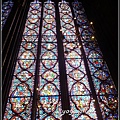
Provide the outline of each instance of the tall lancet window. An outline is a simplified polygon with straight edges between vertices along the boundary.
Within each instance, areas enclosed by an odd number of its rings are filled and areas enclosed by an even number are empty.
[[[72,119],[85,119],[83,118],[90,119],[97,119],[96,111],[95,110],[94,101],[91,89],[90,88],[86,70],[85,69],[85,65],[84,60],[81,49],[80,50],[81,46],[79,43],[79,40],[76,34],[75,26],[69,3],[65,2],[61,2],[63,3],[59,3],[60,17],[61,26],[62,34],[64,35],[65,39],[63,39],[64,53],[65,58],[66,70],[69,93],[70,102],[72,117]]]
[[[17,59],[11,86],[4,116],[4,120],[14,119],[21,120],[30,120],[34,118],[36,120],[118,120],[118,106],[117,91],[114,84],[109,71],[94,35],[94,31],[85,14],[85,11],[81,3],[77,2],[70,3],[62,0],[62,2],[53,2],[49,0],[45,2],[40,2],[37,0],[30,3],[30,6],[27,17],[24,30]],[[64,82],[67,86],[65,88]],[[61,67],[61,65],[65,67]]]
[[[0,28],[3,28],[5,24],[11,10],[13,6],[13,2],[10,0],[6,1],[8,2],[3,2],[2,9],[2,19],[1,23],[2,27]]]
[[[103,119],[118,119],[117,117],[118,107],[117,92],[113,81],[110,75],[110,73],[107,66],[105,60],[104,62],[103,56],[101,52],[99,47],[98,46],[97,40],[95,39],[94,32],[92,28],[92,21],[89,25],[89,23],[86,16],[85,11],[81,3],[79,2],[75,2],[71,5],[73,5],[73,8],[76,19],[76,21],[79,27],[78,27],[82,44],[83,47],[85,52],[86,57],[91,75],[92,79],[92,81],[94,84],[94,86],[97,97],[100,107],[102,113]]]
[[[26,22],[25,27],[23,34],[22,41],[20,47],[19,53],[18,55],[15,69],[9,95],[5,113],[4,118],[6,120],[12,119],[10,120],[18,119],[20,120],[25,119],[23,120],[31,119],[31,112],[33,96],[34,85],[35,77],[35,71],[37,55],[38,40],[40,23],[41,13],[41,3],[39,2],[31,2]]]
[[[37,117],[38,115],[41,120],[47,119],[45,120],[54,120],[61,119],[61,114],[60,116],[61,111],[61,107],[60,88],[59,72],[58,63],[58,55],[57,44],[56,31],[55,10],[55,6],[54,2],[48,1],[44,3],[43,7],[43,17],[42,32],[41,47],[39,73],[39,81],[38,90],[39,100],[37,104],[38,104],[38,110]]]

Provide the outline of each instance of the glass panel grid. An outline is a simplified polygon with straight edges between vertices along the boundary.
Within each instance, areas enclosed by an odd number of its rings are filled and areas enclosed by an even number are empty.
[[[39,32],[39,28],[41,9],[41,3],[39,2],[31,2],[27,17],[27,18],[24,31],[23,34],[22,41],[20,47],[19,53],[17,59],[16,65],[13,78],[12,80],[12,84],[10,89],[9,96],[5,113],[4,118],[4,120],[12,119],[10,120],[17,119],[31,119],[31,113],[33,94],[35,73],[36,61],[37,49],[37,45]]]
[[[40,59],[39,78],[39,97],[37,113],[37,119],[56,120],[61,120],[61,103],[60,86],[59,75],[58,60],[57,41],[56,35],[56,31],[55,12],[55,6],[53,2],[50,2],[48,1],[44,3],[43,16],[42,34],[41,49]]]
[[[62,120],[62,116],[61,114],[62,110],[61,103],[61,96],[60,85],[58,55],[57,44],[56,31],[55,10],[55,6],[54,2],[48,1],[44,3],[42,29],[42,33],[41,46],[37,46],[38,42],[41,14],[41,3],[37,1],[31,2],[23,34],[19,52],[12,81],[5,113],[4,118],[5,120],[12,119],[31,119],[31,112],[33,96],[33,92],[35,79],[35,71],[37,56],[37,48],[39,47],[41,49],[41,53],[39,57],[40,62],[39,69],[39,82],[37,90],[38,90],[36,119],[41,120],[41,119],[50,120]],[[63,41],[64,53],[66,69],[68,88],[70,103],[72,120],[78,119],[81,120],[97,120],[96,110],[92,93],[90,88],[83,57],[81,50],[81,46],[83,46],[86,56],[93,81],[98,100],[103,117],[103,119],[118,120],[118,112],[117,110],[118,106],[117,91],[114,84],[107,66],[97,42],[94,36],[94,32],[87,19],[84,8],[83,8],[81,3],[75,2],[72,4],[77,23],[79,26],[79,30],[82,43],[80,46],[76,31],[71,10],[68,2],[63,2],[59,2],[60,20],[61,28],[61,32],[63,36]],[[4,25],[12,7],[14,3],[9,4],[7,8],[7,1],[5,6],[3,5],[2,25]]]
[[[96,39],[94,35],[94,32],[87,19],[84,8],[83,8],[81,3],[79,2],[73,2],[73,8],[76,19],[79,26],[79,30],[81,37],[82,43],[87,59],[90,70],[92,77],[94,85],[98,99],[101,110],[102,111],[103,119],[118,119],[118,105],[117,92],[113,81],[110,75],[110,73],[107,66],[105,60],[104,62],[103,56],[99,47]]]
[[[73,120],[77,119],[81,119],[82,120],[86,118],[87,119],[97,119],[97,117],[94,104],[94,100],[92,96],[86,72],[84,64],[83,58],[78,39],[76,35],[76,32],[74,23],[73,19],[72,14],[68,14],[71,13],[71,10],[68,3],[67,2],[65,3],[59,3],[60,19],[62,34],[64,37],[63,41],[64,53],[66,67],[67,77],[68,88],[70,101],[71,112],[72,118]]]

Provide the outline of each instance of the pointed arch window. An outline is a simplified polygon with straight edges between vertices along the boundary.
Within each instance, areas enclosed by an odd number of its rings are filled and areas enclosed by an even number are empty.
[[[67,75],[67,79],[69,94],[71,110],[72,115],[72,119],[85,119],[83,118],[90,119],[97,119],[96,111],[95,109],[93,96],[90,88],[87,74],[85,68],[83,56],[81,51],[78,37],[76,35],[76,31],[72,14],[69,4],[70,3],[64,2],[63,3],[59,3],[60,16],[60,20],[61,24],[62,34],[64,35],[65,39],[63,40],[64,52],[66,68]]]
[[[17,59],[16,65],[13,77],[12,84],[10,90],[7,104],[5,114],[4,119],[31,119],[31,112],[33,96],[34,85],[35,77],[35,71],[37,55],[37,47],[39,32],[40,23],[41,13],[41,3],[39,2],[31,2],[26,22],[25,27],[23,34],[19,52]]]
[[[94,35],[94,31],[88,21],[81,3],[77,2],[74,2],[71,4],[65,1],[59,2],[53,2],[49,0],[43,3],[38,1],[31,2],[27,17],[23,34],[18,55],[15,69],[9,94],[5,112],[4,116],[4,120],[13,119],[21,119],[30,120],[32,115],[35,109],[35,114],[34,118],[37,120],[61,120],[67,119],[69,115],[71,120],[79,119],[83,120],[84,119],[99,120],[101,115],[101,119],[118,119],[117,108],[117,91],[114,84],[109,71]],[[64,110],[63,104],[67,104],[66,98],[71,103],[68,105],[70,109]],[[61,70],[60,63],[67,68]],[[65,74],[63,81],[61,76],[64,72]],[[62,83],[68,83],[66,88]],[[58,38],[57,34],[61,35],[61,38]],[[65,90],[65,98],[63,98],[64,91]],[[56,24],[60,22],[59,26]],[[59,31],[57,27],[61,28]],[[62,46],[61,50],[61,52],[59,48]],[[59,11],[56,11],[57,7]],[[57,14],[58,18],[55,18]],[[35,100],[36,104],[33,104]],[[66,115],[66,118],[62,117]],[[59,12],[59,15],[56,13]],[[60,52],[64,55],[60,54]]]
[[[39,73],[39,78],[38,93],[39,97],[38,106],[37,117],[39,116],[40,119],[53,119],[51,120],[61,119],[61,115],[60,114],[62,109],[61,106],[60,87],[59,73],[58,58],[57,42],[56,33],[55,9],[55,5],[54,2],[48,2],[50,1],[46,2],[45,2],[43,6],[43,18],[42,31],[41,50],[40,58]]]

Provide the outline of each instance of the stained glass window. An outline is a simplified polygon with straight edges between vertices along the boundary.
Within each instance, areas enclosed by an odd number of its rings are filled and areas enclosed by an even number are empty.
[[[2,26],[1,28],[3,28],[5,24],[11,10],[13,5],[13,2],[10,0],[8,1],[3,3],[2,8],[2,22],[1,20],[2,24],[1,22]]]
[[[97,119],[97,117],[94,104],[94,99],[93,99],[89,84],[88,79],[86,72],[83,58],[82,53],[80,49],[79,41],[76,35],[76,32],[73,18],[69,4],[70,3],[64,2],[60,3],[59,4],[60,16],[60,20],[61,24],[62,34],[64,35],[65,39],[63,39],[64,53],[65,58],[66,58],[65,62],[66,66],[67,78],[69,92],[70,102],[71,109],[72,119],[82,119],[82,120],[86,118],[87,119]]]
[[[39,81],[39,88],[38,86],[39,92],[39,98],[38,105],[37,116],[39,116],[39,119],[44,120],[42,119],[51,120],[61,119],[61,114],[60,116],[61,110],[61,101],[60,92],[59,75],[58,60],[57,41],[56,35],[56,31],[55,12],[55,5],[53,2],[49,1],[48,1],[44,3],[43,17],[42,32],[41,51],[40,58]]]
[[[31,2],[26,22],[25,27],[23,34],[19,52],[17,60],[14,74],[8,100],[6,109],[4,117],[5,120],[12,119],[10,120],[19,119],[26,119],[24,120],[31,119],[31,109],[33,97],[34,82],[35,74],[36,59],[37,51],[37,45],[38,41],[39,29],[41,13],[41,3],[37,2]]]
[[[109,71],[105,61],[104,62],[103,56],[99,47],[96,39],[94,36],[94,32],[87,19],[84,8],[83,8],[81,3],[77,2],[75,2],[73,3],[74,13],[77,19],[77,23],[80,27],[79,26],[79,31],[81,35],[81,39],[84,50],[86,54],[87,59],[90,70],[94,85],[98,99],[101,110],[102,111],[103,119],[117,119],[118,117],[117,110],[118,107],[117,92]]]
[[[117,107],[118,109],[117,91],[114,84],[107,66],[103,58],[103,56],[94,35],[94,32],[86,16],[84,8],[82,6],[81,2],[73,2],[70,6],[70,3],[62,0],[62,2],[53,2],[49,0],[43,3],[36,0],[30,3],[30,7],[28,13],[23,33],[18,55],[14,73],[11,86],[5,111],[4,120],[12,120],[16,119],[21,120],[21,119],[30,120],[33,111],[32,107],[35,107],[35,116],[36,120],[64,120],[62,116],[67,115],[67,109],[66,112],[62,110],[63,106],[63,102],[67,102],[68,101],[62,101],[63,97],[61,93],[64,94],[62,88],[68,92],[67,96],[70,103],[69,106],[70,110],[69,114],[72,120],[99,120],[98,110],[96,106],[96,100],[100,109],[101,113],[100,113],[104,120],[118,120]],[[66,77],[62,81],[67,82],[67,88],[63,88],[63,85],[59,83],[61,83],[61,71],[64,71]],[[63,63],[66,69],[60,69],[60,64],[58,63]],[[57,14],[56,9],[59,8],[59,13],[58,18],[56,18]],[[63,60],[59,59],[62,55],[59,52],[63,53]],[[36,98],[36,106],[33,106],[33,103]],[[63,45],[63,50],[59,51],[61,49],[57,49]],[[60,25],[57,25],[58,19],[60,20]],[[57,34],[59,34],[63,37],[58,38]],[[61,27],[59,32],[57,26]],[[34,90],[38,94],[35,96]],[[91,87],[91,83],[93,83],[93,88]],[[66,98],[63,99],[66,100]]]

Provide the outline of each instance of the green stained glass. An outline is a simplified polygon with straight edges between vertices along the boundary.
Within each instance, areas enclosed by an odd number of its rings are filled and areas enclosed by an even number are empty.
[[[59,93],[56,87],[52,84],[47,84],[41,89],[40,94],[41,95],[48,95],[46,96],[51,95],[59,95]]]
[[[49,70],[43,74],[43,78],[48,80],[49,81],[53,81],[57,76],[57,74],[52,71]]]
[[[62,20],[67,22],[68,21],[69,22],[71,18],[71,16],[69,15],[63,14],[65,13],[60,13],[60,16],[62,16]],[[69,19],[67,20],[64,19]]]
[[[32,98],[29,97],[20,97],[22,98],[17,99],[19,98],[13,98],[10,100],[9,98],[6,108],[5,116],[6,114],[6,119],[12,119],[10,120],[21,119],[19,120],[24,119],[32,119],[30,117],[32,116],[29,114],[31,111],[31,106],[32,108],[31,103],[30,99]],[[21,114],[19,113],[22,112],[21,115],[18,115],[17,114]],[[16,114],[16,115],[15,115],[13,115],[15,112],[16,112]],[[11,101],[13,103],[8,103]],[[13,116],[11,116],[12,114]],[[27,110],[24,110],[25,109]]]

